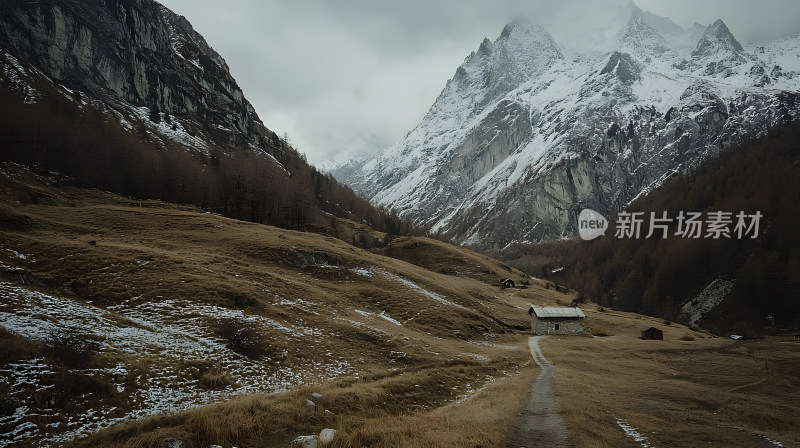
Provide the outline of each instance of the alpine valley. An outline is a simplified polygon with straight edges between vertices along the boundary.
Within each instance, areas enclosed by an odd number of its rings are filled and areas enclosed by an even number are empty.
[[[303,155],[260,120],[223,59],[184,17],[153,0],[0,0],[0,448],[363,448],[558,446],[581,447],[800,447],[800,338],[800,241],[797,193],[800,188],[800,38],[784,39],[762,47],[742,47],[722,21],[688,30],[634,7],[612,50],[573,55],[532,23],[514,22],[468,57],[425,117],[401,142],[372,157],[336,168],[336,176],[370,197],[373,203],[308,163]],[[617,210],[762,210],[763,235],[751,240],[615,239],[544,241],[573,235],[576,212],[586,206],[607,213]],[[274,11],[332,4],[340,24],[345,2],[192,2],[197,10],[234,3],[260,26],[297,30],[301,24]],[[229,31],[239,46],[260,45],[243,25]],[[481,251],[424,236],[429,227]],[[296,43],[287,38],[284,52],[267,63],[283,64]]]
[[[572,52],[562,48],[542,27],[523,21],[508,24],[496,40],[484,40],[456,71],[421,122],[399,142],[375,154],[334,167],[330,172],[377,204],[381,204],[460,243],[486,250],[500,250],[515,242],[532,242],[575,237],[578,212],[588,207],[610,216],[625,208],[632,200],[647,194],[676,172],[683,172],[721,150],[760,135],[771,128],[795,119],[800,111],[800,36],[782,38],[761,46],[743,46],[721,20],[685,30],[667,18],[644,12],[631,2],[629,20],[617,34],[611,51]]]

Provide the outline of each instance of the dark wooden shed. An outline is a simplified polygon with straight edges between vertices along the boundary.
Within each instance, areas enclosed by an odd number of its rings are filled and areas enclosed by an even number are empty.
[[[515,287],[515,283],[512,279],[508,278],[506,279],[501,281],[501,287],[504,288],[513,288]]]
[[[663,332],[659,329],[651,326],[649,328],[641,330],[641,336],[643,340],[663,340]]]

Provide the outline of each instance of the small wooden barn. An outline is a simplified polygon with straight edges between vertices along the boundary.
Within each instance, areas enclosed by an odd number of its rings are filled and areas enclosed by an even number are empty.
[[[512,279],[508,278],[507,279],[501,280],[501,286],[503,289],[508,288],[513,288],[515,287],[515,283]]]
[[[583,333],[584,330],[581,321],[585,316],[581,309],[576,307],[542,307],[530,306],[528,313],[531,317],[531,332],[537,335],[560,334],[571,335]]]
[[[663,331],[655,327],[651,327],[641,330],[641,336],[643,340],[663,340]]]

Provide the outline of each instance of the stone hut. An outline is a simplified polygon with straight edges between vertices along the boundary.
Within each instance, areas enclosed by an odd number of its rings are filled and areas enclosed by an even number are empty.
[[[581,309],[576,307],[541,307],[531,306],[528,312],[531,317],[531,333],[538,335],[558,334],[571,335],[581,334],[585,331],[580,320],[586,318]]]

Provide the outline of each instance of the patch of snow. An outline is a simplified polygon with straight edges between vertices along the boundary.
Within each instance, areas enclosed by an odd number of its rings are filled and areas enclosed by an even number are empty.
[[[250,149],[265,156],[269,159],[281,169],[287,175],[291,176],[291,174],[273,155],[259,147],[255,145],[249,144]]]
[[[395,319],[391,318],[385,311],[381,311],[381,313],[377,316],[387,321],[399,326],[403,326],[400,322]]]
[[[473,359],[479,361],[489,361],[492,359],[491,358],[485,355],[477,354],[467,354]]]
[[[210,403],[221,398],[240,394],[283,391],[293,385],[302,383],[307,376],[321,375],[329,379],[352,371],[350,365],[343,360],[330,359],[301,370],[280,366],[280,362],[267,359],[255,360],[242,356],[228,348],[225,342],[217,336],[212,327],[220,319],[234,319],[267,329],[271,329],[294,343],[320,343],[328,336],[320,329],[306,325],[298,319],[291,324],[237,310],[179,300],[155,298],[149,301],[137,298],[103,309],[93,305],[29,290],[10,283],[0,282],[0,326],[13,333],[32,339],[44,339],[59,329],[78,328],[102,340],[100,350],[109,354],[123,353],[155,360],[146,373],[135,378],[138,388],[129,392],[134,404],[133,409],[124,415],[114,414],[107,409],[96,409],[93,415],[64,417],[65,428],[35,427],[26,416],[17,423],[31,430],[25,432],[25,438],[35,440],[38,446],[67,441],[122,420],[178,411]],[[0,381],[11,382],[12,398],[24,404],[33,399],[25,392],[41,386],[41,378],[52,373],[51,368],[39,359],[10,365],[9,369],[0,371]],[[215,390],[202,387],[198,380],[178,367],[183,361],[212,360],[233,377],[238,385]],[[128,377],[137,367],[118,364],[103,371],[86,373],[114,377]],[[57,410],[42,410],[44,414],[57,414]],[[124,384],[117,383],[117,391],[124,391]]]
[[[355,327],[369,330],[378,334],[382,334],[383,335],[388,333],[380,329],[373,327],[371,327],[361,322],[350,319],[339,319]],[[360,314],[363,313],[367,313],[365,317],[369,316],[369,313],[361,311],[355,311]]]
[[[381,313],[373,313],[361,310],[355,309],[354,312],[360,315],[371,319],[376,318],[380,318],[399,326],[402,326],[402,323],[390,317],[385,311],[381,311]]]
[[[772,446],[776,448],[781,448],[785,446],[780,442],[778,441],[765,436],[763,436]]]
[[[678,319],[691,325],[696,324],[701,320],[704,315],[721,303],[733,287],[734,280],[727,280],[721,277],[716,279],[703,290],[698,296],[691,300],[682,307]]]
[[[313,164],[318,171],[325,173],[329,173],[343,166],[347,162],[337,162],[330,160],[324,160]]]
[[[172,124],[169,124],[162,120],[157,123],[150,121],[150,109],[146,107],[136,107],[131,109],[141,122],[145,123],[161,135],[187,148],[199,151],[208,155],[210,150],[206,143],[198,137],[190,135],[186,129],[177,117],[171,117]]]
[[[463,306],[456,304],[446,299],[440,295],[425,289],[415,283],[400,276],[384,270],[378,270],[379,274],[388,279],[399,283],[414,291],[443,305],[464,309],[466,309]]]
[[[455,403],[461,403],[466,402],[472,399],[478,395],[486,389],[494,380],[496,379],[488,374],[485,378],[485,382],[479,387],[474,387],[471,383],[467,383],[465,389],[462,394],[458,395],[455,399]]]
[[[10,85],[11,88],[19,92],[22,95],[24,104],[34,104],[38,97],[37,91],[22,77],[29,77],[28,71],[24,68],[16,58],[7,52],[3,52],[2,55],[8,64],[2,64],[2,69],[3,75]]]
[[[637,431],[638,429],[628,424],[626,420],[620,419],[616,419],[617,424],[623,431],[626,435],[628,437],[639,443],[641,447],[646,448],[652,447],[647,438]]]
[[[6,248],[4,246],[0,245],[0,251],[6,252],[12,255],[12,256],[21,260],[27,260],[25,261],[35,262],[35,260],[31,254],[25,254],[12,249]]]
[[[356,269],[351,269],[351,272],[353,272],[359,275],[367,277],[372,277],[373,275],[372,269],[360,268],[354,268]]]

